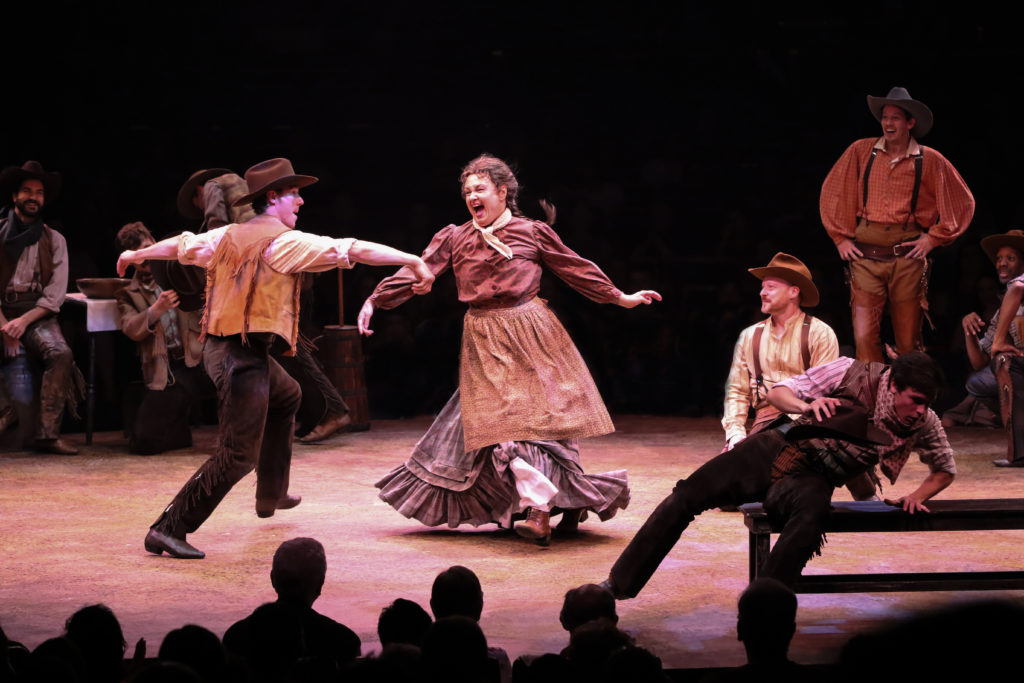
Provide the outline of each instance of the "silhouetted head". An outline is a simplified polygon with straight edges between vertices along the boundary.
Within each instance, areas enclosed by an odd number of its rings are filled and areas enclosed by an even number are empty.
[[[421,646],[425,635],[432,623],[431,617],[418,603],[405,599],[399,598],[383,609],[378,620],[377,630],[379,639],[382,646],[398,643],[404,643]]]
[[[221,678],[226,661],[225,653],[219,638],[211,631],[198,625],[190,624],[169,632],[162,641],[158,655],[161,660],[179,662],[185,664],[199,674],[204,681],[212,681]]]
[[[614,596],[606,589],[596,584],[585,584],[568,591],[565,595],[562,608],[560,612],[560,622],[564,629],[570,632],[585,623],[600,618],[608,620],[613,626],[618,621]]]
[[[797,600],[795,593],[786,585],[775,579],[764,577],[753,580],[741,595],[738,602],[737,636],[744,644],[749,660],[757,660],[786,658],[789,645],[795,631]]]
[[[271,573],[271,582],[280,599],[299,602],[311,606],[321,593],[326,575],[326,559],[324,547],[316,539],[300,537],[283,542],[274,554]]]
[[[430,604],[435,620],[457,615],[468,617],[479,622],[483,606],[483,592],[478,577],[468,568],[461,566],[453,566],[438,575],[433,584],[431,593]]]

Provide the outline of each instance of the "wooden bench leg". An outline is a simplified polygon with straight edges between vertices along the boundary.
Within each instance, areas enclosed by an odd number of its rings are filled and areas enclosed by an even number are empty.
[[[759,576],[767,559],[770,549],[770,533],[759,533],[752,531],[749,534],[749,580],[752,581]]]

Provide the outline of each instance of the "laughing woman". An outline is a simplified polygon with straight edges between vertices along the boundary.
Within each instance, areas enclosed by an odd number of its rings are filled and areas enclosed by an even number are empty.
[[[472,218],[461,226],[449,225],[436,234],[421,257],[436,276],[452,267],[460,300],[470,307],[465,317],[460,362],[460,387],[413,450],[411,457],[377,483],[381,498],[404,515],[430,526],[495,523],[509,528],[513,516],[525,511],[527,520],[515,527],[518,534],[546,545],[551,537],[550,514],[563,513],[559,529],[574,529],[584,511],[592,511],[605,521],[630,502],[625,470],[586,475],[579,464],[578,439],[610,433],[614,428],[595,385],[575,345],[544,301],[537,297],[543,266],[589,299],[630,308],[662,299],[652,289],[624,295],[596,265],[567,248],[549,225],[524,217],[517,206],[518,182],[506,163],[486,154],[468,163],[460,177],[463,195]],[[404,268],[379,284],[360,310],[358,322],[361,333],[370,335],[369,323],[375,308],[391,309],[412,298],[413,274]]]

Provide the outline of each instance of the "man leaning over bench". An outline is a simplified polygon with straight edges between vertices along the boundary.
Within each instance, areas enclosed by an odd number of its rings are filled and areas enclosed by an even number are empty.
[[[951,484],[956,473],[953,454],[937,416],[929,407],[942,385],[942,374],[936,363],[923,352],[914,351],[900,355],[890,366],[842,358],[778,383],[766,397],[781,412],[802,416],[746,438],[732,450],[716,456],[674,486],[673,492],[657,507],[615,563],[605,584],[618,599],[636,597],[695,516],[710,508],[762,501],[769,517],[783,529],[760,575],[775,578],[793,587],[810,557],[820,553],[833,490],[878,464],[883,474],[894,484],[912,449],[929,468],[930,473],[914,492],[888,503],[900,506],[910,514],[929,511],[924,503]]]

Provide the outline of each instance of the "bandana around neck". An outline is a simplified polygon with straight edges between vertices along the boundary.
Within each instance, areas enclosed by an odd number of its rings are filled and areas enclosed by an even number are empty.
[[[927,416],[927,411],[909,427],[901,424],[895,410],[894,403],[895,395],[890,389],[891,374],[887,370],[879,382],[873,421],[875,426],[888,434],[893,438],[893,442],[880,459],[880,468],[893,484],[909,457],[910,449],[906,447],[906,442],[923,424]]]
[[[510,209],[506,208],[504,212],[487,227],[482,227],[473,219],[473,225],[482,236],[489,246],[490,246],[510,261],[513,257],[513,253],[511,249],[501,241],[499,237],[493,233],[504,227],[511,221],[512,215]]]

